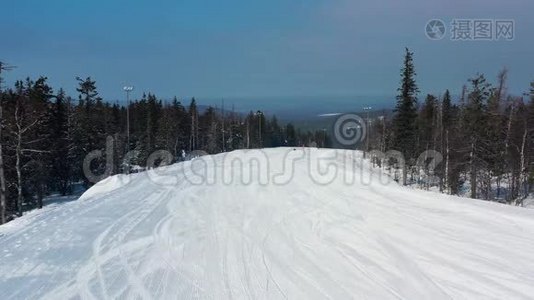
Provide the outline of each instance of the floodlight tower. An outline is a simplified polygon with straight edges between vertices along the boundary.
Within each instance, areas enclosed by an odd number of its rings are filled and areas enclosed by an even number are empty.
[[[132,92],[134,88],[133,86],[124,86],[123,89],[126,93],[126,104],[127,124],[127,152],[131,151],[130,150],[130,119],[129,115],[130,97],[130,92]]]

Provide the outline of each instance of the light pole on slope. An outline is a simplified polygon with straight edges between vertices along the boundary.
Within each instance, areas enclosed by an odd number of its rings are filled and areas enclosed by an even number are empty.
[[[130,119],[129,115],[130,97],[130,92],[132,92],[134,88],[133,86],[124,86],[123,89],[126,93],[126,118],[127,124],[126,128],[127,132],[127,152],[131,151],[130,150]]]

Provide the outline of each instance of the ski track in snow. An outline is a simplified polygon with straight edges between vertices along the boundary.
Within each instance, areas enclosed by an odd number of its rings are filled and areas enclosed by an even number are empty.
[[[193,185],[184,180],[184,173],[198,172],[202,166],[187,162],[163,168],[162,173],[178,175],[178,184],[159,185],[149,180],[143,173],[130,176],[130,183],[61,206],[27,220],[22,226],[5,229],[0,226],[0,299],[349,299],[353,298],[390,299],[528,299],[534,297],[534,211],[403,188],[392,182],[385,185],[379,183],[378,170],[371,171],[365,162],[354,184],[344,184],[341,175],[329,185],[317,185],[309,178],[306,159],[295,162],[293,180],[286,186],[262,186],[259,182],[204,185]],[[299,157],[303,149],[267,149],[272,174],[279,173],[285,153]],[[216,155],[207,168],[217,169],[223,165],[222,155]],[[334,150],[307,149],[307,155],[315,150],[315,156],[329,157]],[[232,169],[234,177],[253,171],[246,163],[242,170]],[[337,164],[341,173],[354,172],[338,158]],[[371,183],[359,181],[360,174],[373,178]],[[244,158],[243,152],[237,151],[227,155]],[[345,152],[354,157],[359,157],[359,152]]]

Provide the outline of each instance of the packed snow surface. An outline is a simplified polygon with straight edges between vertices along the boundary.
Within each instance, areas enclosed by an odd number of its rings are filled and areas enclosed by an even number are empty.
[[[293,148],[282,148],[250,152],[238,151],[194,160],[133,175],[110,178],[92,188],[80,199],[41,213],[22,218],[0,228],[0,299],[78,299],[133,298],[156,299],[176,298],[229,299],[466,299],[525,299],[534,297],[534,211],[530,210],[403,188],[361,160],[358,152]]]

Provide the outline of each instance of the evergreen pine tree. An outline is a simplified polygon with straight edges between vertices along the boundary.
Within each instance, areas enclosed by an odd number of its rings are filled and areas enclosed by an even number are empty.
[[[96,86],[96,82],[89,77],[85,79],[77,77],[78,84],[79,102],[76,112],[76,128],[74,144],[76,145],[76,161],[82,162],[87,154],[94,150],[104,150],[105,142],[105,133],[101,108],[101,103],[102,99],[98,96],[98,92]],[[91,165],[91,171],[96,175],[105,168],[105,159],[95,160]],[[87,187],[90,183],[82,173],[78,175],[83,179]],[[80,167],[79,171],[82,171]]]
[[[66,96],[64,90],[60,89],[52,107],[50,133],[51,153],[50,157],[51,161],[51,178],[53,186],[57,188],[62,195],[66,195],[68,191],[72,173],[70,169],[70,164],[68,159],[69,155],[69,149],[70,141],[69,141],[68,114],[69,114]]]
[[[413,53],[406,49],[403,68],[401,70],[401,85],[398,90],[397,103],[395,110],[395,115],[393,121],[393,143],[392,148],[401,152],[404,156],[406,161],[406,165],[403,170],[403,184],[406,185],[407,173],[407,169],[414,164],[416,144],[416,130],[417,108],[417,98],[418,88],[415,79],[416,74],[413,59]]]
[[[444,162],[441,166],[442,186],[442,190],[446,190],[450,193],[457,193],[458,187],[458,175],[457,169],[453,163],[454,154],[452,149],[453,141],[455,136],[457,107],[452,104],[451,98],[449,90],[446,91],[443,97],[441,108],[441,146],[440,148],[444,158]]]
[[[189,145],[190,151],[197,150],[198,144],[198,132],[199,128],[198,121],[198,112],[195,98],[192,98],[191,102],[188,109],[190,120],[190,129],[191,131],[190,136],[190,140]]]
[[[469,80],[471,84],[471,88],[467,97],[467,101],[464,113],[463,124],[463,130],[466,137],[468,153],[469,170],[471,189],[471,198],[477,198],[477,186],[478,175],[480,168],[487,165],[484,160],[488,144],[486,132],[488,119],[485,112],[487,100],[490,96],[490,85],[482,74]]]

